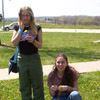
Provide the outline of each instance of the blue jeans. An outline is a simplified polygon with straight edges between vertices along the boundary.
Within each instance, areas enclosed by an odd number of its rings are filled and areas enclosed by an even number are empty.
[[[71,92],[69,96],[57,96],[53,97],[53,99],[51,100],[82,100],[81,95],[76,91],[72,91],[74,92]]]

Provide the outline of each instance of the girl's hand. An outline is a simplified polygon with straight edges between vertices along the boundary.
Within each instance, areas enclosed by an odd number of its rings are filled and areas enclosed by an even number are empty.
[[[28,35],[27,37],[26,35],[26,39],[29,41],[27,42],[33,43],[34,39],[33,37]]]
[[[58,90],[62,92],[63,91],[67,91],[69,86],[65,85],[60,85],[58,89]]]
[[[19,28],[23,30],[24,30],[25,25],[23,24],[25,23],[21,22],[19,24]]]
[[[51,90],[56,91],[58,90],[58,86],[56,85],[52,85],[51,88]]]

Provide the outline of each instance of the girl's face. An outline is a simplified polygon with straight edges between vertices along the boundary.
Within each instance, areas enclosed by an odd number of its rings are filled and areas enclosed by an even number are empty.
[[[31,17],[27,9],[25,9],[24,11],[23,9],[21,16],[21,21],[24,23],[22,24],[29,25]]]
[[[65,69],[68,64],[64,58],[62,57],[57,57],[56,60],[55,65],[56,63],[57,70],[60,72],[64,72]]]

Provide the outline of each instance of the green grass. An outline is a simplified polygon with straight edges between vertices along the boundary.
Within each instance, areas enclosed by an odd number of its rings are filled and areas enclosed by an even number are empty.
[[[49,33],[51,32],[44,32],[43,35],[43,48],[38,50],[40,54],[42,63],[44,65],[54,64],[55,56],[56,58],[57,54],[62,52],[66,54],[68,56],[69,60],[70,63],[79,62],[84,62],[91,61],[100,60],[100,43],[93,43],[93,41],[98,40],[100,39],[100,34],[90,33],[92,34],[88,33],[67,33],[53,32]],[[8,67],[8,63],[9,59],[14,53],[15,51],[15,47],[9,46],[11,47],[7,46],[9,47],[4,46],[0,46],[0,68],[6,68]],[[0,37],[3,45],[4,44],[11,45],[11,39],[12,33],[0,33]]]
[[[83,100],[100,100],[100,71],[96,72],[88,73],[84,74],[81,74],[79,80],[79,92],[81,95]],[[0,81],[0,92],[1,90],[0,95],[0,100],[21,100],[21,96],[19,90],[19,80],[17,79],[13,79],[15,80],[6,80]],[[49,94],[49,90],[47,84],[47,76],[44,76],[44,87],[45,99],[47,100],[51,100],[51,96]]]
[[[7,25],[11,23],[12,22],[5,22],[5,25]],[[0,22],[0,29],[1,27],[2,26],[3,26],[2,22]]]
[[[100,29],[100,26],[92,25],[89,26],[85,25],[75,25],[77,26],[73,25],[69,25],[59,24],[48,24],[44,23],[46,24],[39,24],[44,28],[55,28],[68,29],[76,29],[74,28],[79,29]]]
[[[71,62],[85,62],[89,61],[98,60],[100,59],[99,53],[100,49],[99,43],[94,44],[93,41],[95,40],[99,40],[99,38],[100,34],[91,34],[83,33],[85,34],[75,33],[77,34],[73,33],[44,33],[43,36],[43,47],[44,48],[40,49],[40,53],[42,61],[42,64],[54,64],[54,61],[57,54],[62,52],[66,54],[67,56],[68,54],[69,62],[73,63]]]
[[[82,96],[82,99],[85,100],[99,100],[100,98],[100,94],[99,96],[100,90],[100,71],[96,71],[98,72],[87,73],[82,75],[80,75],[79,84],[79,91]]]
[[[74,28],[79,29],[100,29],[100,26],[92,25],[78,25],[74,26],[76,25],[72,25],[58,24],[52,24],[48,23],[50,24],[46,23],[42,24],[43,23],[37,23],[43,27],[41,28],[55,28],[68,29],[76,29]],[[6,22],[5,25],[7,25],[11,23],[12,22]],[[2,24],[1,22],[0,25],[0,29],[2,25]]]
[[[8,67],[9,59],[14,53],[15,49],[16,48],[8,45],[11,45],[11,41],[12,33],[0,33],[0,37],[2,44],[3,45],[5,46],[0,46],[0,68],[7,68]]]

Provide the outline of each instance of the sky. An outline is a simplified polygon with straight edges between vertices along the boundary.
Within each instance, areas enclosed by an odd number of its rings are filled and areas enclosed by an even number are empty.
[[[35,17],[46,16],[61,16],[66,15],[66,16],[70,15],[73,16],[80,15],[95,16],[100,16],[100,0],[3,0],[4,2],[4,14],[5,18],[10,17],[18,17],[18,13],[21,7],[28,6],[30,6],[32,9]],[[2,15],[2,0],[0,0],[0,12]]]

